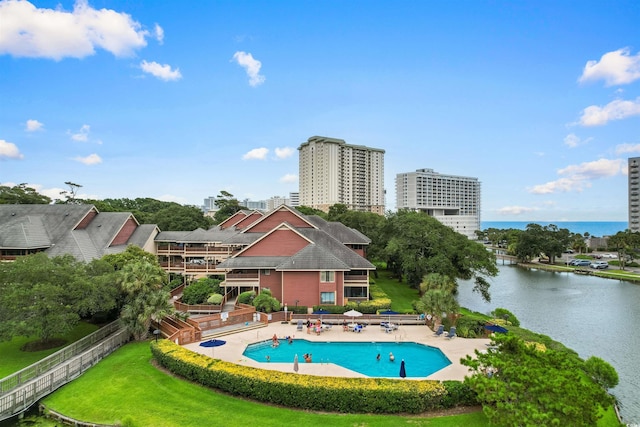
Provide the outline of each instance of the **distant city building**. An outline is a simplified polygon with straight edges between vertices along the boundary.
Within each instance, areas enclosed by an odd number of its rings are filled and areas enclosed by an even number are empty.
[[[290,206],[295,207],[299,206],[300,205],[299,192],[290,192],[289,194]]]
[[[268,209],[267,202],[263,200],[256,201],[252,201],[248,199],[246,199],[240,204],[250,210],[254,210],[265,211]]]
[[[278,207],[284,204],[287,205],[291,205],[290,203],[290,199],[283,197],[278,196],[274,196],[267,200],[266,205],[266,210],[269,211],[273,210]]]
[[[640,157],[633,157],[628,159],[628,229],[632,232],[640,232]]]
[[[330,206],[337,204],[345,204],[350,210],[368,211],[384,215],[385,207],[384,174],[384,150],[364,146],[347,144],[344,140],[317,136],[313,136],[299,146],[299,204],[328,212]]]
[[[475,231],[480,229],[481,193],[481,185],[477,178],[440,174],[431,169],[419,169],[414,172],[396,174],[396,206],[398,210],[405,209],[424,212],[471,239],[476,239]]]
[[[204,201],[202,208],[201,206],[202,211],[206,214],[211,211],[215,212],[217,210],[217,206],[215,204],[215,200],[216,202],[217,198],[212,196],[210,196],[204,199]]]

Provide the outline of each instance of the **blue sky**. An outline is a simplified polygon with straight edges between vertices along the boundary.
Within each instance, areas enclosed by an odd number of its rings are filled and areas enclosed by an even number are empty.
[[[0,185],[28,184],[56,199],[67,180],[82,185],[79,194],[96,199],[149,197],[196,205],[226,189],[241,200],[285,196],[298,189],[298,145],[315,135],[344,139],[349,143],[384,149],[387,209],[395,209],[395,175],[427,167],[441,173],[477,177],[482,183],[482,219],[536,221],[627,220],[627,158],[640,155],[640,1],[198,1],[0,1]]]

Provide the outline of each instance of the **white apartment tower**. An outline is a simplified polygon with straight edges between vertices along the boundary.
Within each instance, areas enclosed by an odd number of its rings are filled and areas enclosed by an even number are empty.
[[[398,210],[405,209],[424,212],[471,239],[477,239],[475,231],[480,229],[481,191],[481,185],[477,178],[440,174],[430,169],[419,169],[415,172],[396,174],[396,206]]]
[[[299,204],[328,212],[330,206],[337,204],[345,204],[350,210],[368,211],[383,215],[385,208],[384,173],[384,150],[357,145],[347,144],[344,140],[317,136],[313,136],[299,146]]]
[[[640,232],[640,157],[633,157],[628,159],[628,229],[632,232]]]

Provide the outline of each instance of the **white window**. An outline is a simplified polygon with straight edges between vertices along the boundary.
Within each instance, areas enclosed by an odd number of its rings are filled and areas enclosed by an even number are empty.
[[[333,292],[321,292],[320,297],[320,303],[323,304],[335,304],[335,293]]]
[[[334,282],[335,280],[335,272],[333,271],[321,271],[320,274],[320,281],[323,282]]]

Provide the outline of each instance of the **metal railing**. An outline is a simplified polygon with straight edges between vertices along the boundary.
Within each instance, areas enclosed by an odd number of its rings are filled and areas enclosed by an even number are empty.
[[[121,329],[83,353],[70,358],[57,365],[26,382],[22,382],[19,386],[12,389],[7,393],[0,395],[0,421],[15,416],[28,409],[39,400],[60,387],[76,378],[128,341],[130,334],[127,330]]]
[[[57,365],[81,353],[120,329],[119,321],[115,321],[107,325],[56,352],[37,362],[15,373],[4,378],[0,379],[0,396],[42,374],[48,371]]]

